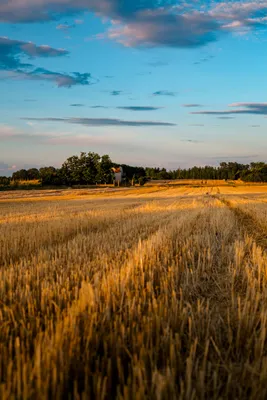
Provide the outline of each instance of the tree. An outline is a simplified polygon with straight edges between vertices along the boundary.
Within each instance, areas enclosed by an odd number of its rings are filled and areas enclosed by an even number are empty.
[[[99,154],[93,152],[89,152],[88,154],[84,153],[81,153],[80,160],[80,167],[83,171],[82,176],[82,182],[88,184],[95,184],[97,181],[99,170],[100,158]]]
[[[80,156],[73,156],[68,158],[63,164],[61,170],[62,177],[65,183],[69,185],[78,184],[95,184],[97,180],[97,176],[99,171],[99,165],[100,157],[97,153],[89,152],[90,153],[81,152]]]
[[[148,180],[148,178],[144,176],[142,176],[138,179],[140,186],[144,186],[145,184]]]
[[[63,164],[61,170],[61,175],[65,183],[68,185],[80,183],[81,179],[82,179],[81,175],[81,171],[79,167],[79,157],[77,156],[72,156],[67,159]]]
[[[32,168],[27,171],[27,176],[28,180],[36,180],[40,178],[40,174],[38,169],[36,168]]]
[[[51,166],[50,167],[46,167],[40,168],[39,172],[41,181],[43,185],[60,185],[62,184],[62,180],[60,175],[60,171],[55,168]]]
[[[9,177],[4,176],[0,176],[0,186],[9,186],[10,184],[11,178]]]
[[[109,156],[108,155],[104,155],[101,158],[101,160],[98,164],[98,170],[97,177],[97,181],[101,183],[111,183],[112,179],[112,173],[111,169],[113,166],[113,164]]]
[[[12,176],[12,180],[17,181],[23,180],[27,180],[28,178],[27,170],[23,169],[20,170],[15,172],[14,172]]]

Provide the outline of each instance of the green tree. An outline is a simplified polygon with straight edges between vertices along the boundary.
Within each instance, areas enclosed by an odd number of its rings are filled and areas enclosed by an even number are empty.
[[[90,153],[81,153],[80,160],[80,167],[82,171],[82,182],[88,184],[94,184],[97,182],[99,169],[100,159],[100,158],[99,154],[92,152],[88,152]]]
[[[63,164],[61,170],[61,174],[64,181],[67,185],[76,184],[81,183],[82,177],[81,175],[82,171],[80,170],[79,157],[77,156],[70,156]]]
[[[142,176],[138,179],[140,186],[144,186],[145,184],[148,180],[148,178],[144,176]]]
[[[43,185],[60,185],[62,184],[62,180],[60,175],[60,171],[55,168],[51,166],[50,167],[46,167],[40,168],[39,172],[41,181]]]
[[[113,166],[113,164],[109,156],[110,155],[104,155],[101,157],[101,161],[98,164],[98,170],[97,177],[97,181],[101,183],[111,183],[112,181],[112,173],[111,169]]]
[[[12,176],[12,180],[16,181],[23,180],[27,180],[28,178],[27,170],[23,169],[20,170],[15,172],[14,172]]]
[[[38,169],[36,168],[32,168],[28,170],[27,171],[27,178],[30,180],[36,180],[40,178],[40,174]]]
[[[75,155],[69,158],[64,162],[62,166],[61,171],[62,178],[65,183],[69,185],[78,184],[95,184],[97,180],[97,177],[99,169],[99,165],[100,157],[97,153],[89,152],[90,153],[81,152],[80,156]]]

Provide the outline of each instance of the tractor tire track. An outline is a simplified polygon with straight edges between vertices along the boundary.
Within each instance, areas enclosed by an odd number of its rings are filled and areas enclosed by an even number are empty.
[[[242,233],[251,237],[255,242],[259,246],[264,250],[267,250],[267,227],[260,223],[260,221],[253,216],[247,212],[234,205],[230,201],[225,198],[221,198],[215,195],[212,196],[223,204],[229,209],[231,210],[234,215]]]

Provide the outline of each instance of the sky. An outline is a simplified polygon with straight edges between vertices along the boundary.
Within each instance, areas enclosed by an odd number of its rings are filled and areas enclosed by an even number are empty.
[[[110,155],[114,162],[136,165],[165,167],[171,169],[196,165],[216,165],[222,161],[236,161],[246,163],[260,160],[267,161],[267,104],[266,100],[267,86],[267,1],[234,1],[128,0],[0,0],[0,175],[10,175],[17,169],[52,165],[59,168],[67,157],[84,151]]]

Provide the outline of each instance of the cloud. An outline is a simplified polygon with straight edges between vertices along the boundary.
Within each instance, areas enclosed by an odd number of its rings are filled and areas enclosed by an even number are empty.
[[[209,55],[209,56],[204,57],[197,61],[192,64],[197,65],[199,65],[203,63],[205,63],[209,61],[215,57],[213,55]]]
[[[68,25],[70,24],[61,24],[57,25],[56,29],[59,30],[66,32],[68,32],[70,29],[75,28],[76,25],[74,24]]]
[[[49,118],[21,118],[24,120],[29,121],[52,122],[63,122],[71,124],[75,124],[87,126],[96,126],[94,127],[103,126],[125,126],[134,127],[163,126],[167,127],[176,126],[176,124],[172,123],[165,122],[145,121],[130,121],[117,119],[107,118],[53,118],[47,117]]]
[[[17,40],[13,40],[6,37],[0,37],[0,69],[5,70],[9,70],[28,67],[33,66],[30,64],[26,64],[20,60],[25,56],[29,58],[38,57],[58,57],[65,56],[69,54],[69,52],[63,49],[56,49],[46,45],[37,46],[37,45],[31,42],[26,42]]]
[[[0,176],[10,176],[17,168],[17,166],[15,165],[10,165],[4,162],[0,161]]]
[[[240,160],[245,159],[252,160],[250,159],[258,158],[259,156],[259,154],[252,154],[248,155],[237,155],[231,156],[227,155],[219,156],[210,156],[209,159],[215,159],[219,162],[223,161],[232,160],[238,161],[240,158]]]
[[[31,63],[26,63],[21,60],[26,57],[30,59],[38,57],[59,57],[68,55],[70,53],[64,49],[56,49],[46,45],[37,46],[37,45],[31,42],[26,42],[17,40],[13,40],[5,37],[0,37],[0,68],[1,74],[4,78],[25,80],[50,81],[55,82],[58,87],[70,87],[76,85],[89,85],[97,82],[92,77],[90,73],[84,73],[74,72],[69,74],[51,71],[43,68],[34,67]]]
[[[96,105],[94,106],[90,106],[90,108],[95,109],[106,109],[110,108],[106,106]]]
[[[70,104],[71,107],[83,107],[84,105],[85,104],[75,103],[74,104]]]
[[[183,107],[190,108],[196,108],[204,106],[200,104],[191,103],[193,104],[183,104]]]
[[[176,96],[177,94],[177,92],[170,91],[166,90],[159,90],[161,91],[157,91],[152,94],[155,96]]]
[[[169,47],[192,48],[201,46],[207,44],[216,40],[216,34],[220,29],[219,23],[209,16],[199,12],[194,12],[190,14],[178,14],[175,8],[172,9],[168,8],[148,9],[134,15],[134,18],[123,21],[124,23],[114,25],[107,33],[107,37],[120,43],[128,47]]]
[[[10,79],[17,80],[15,79],[21,80],[44,81],[48,81],[56,83],[57,87],[61,88],[63,87],[70,88],[76,85],[91,85],[97,83],[93,79],[90,73],[81,73],[75,72],[70,74],[60,73],[41,68],[37,68],[29,72],[20,70],[10,71],[6,71],[5,76]]]
[[[4,22],[11,22],[15,23],[20,22],[37,22],[53,20],[57,18],[59,14],[64,15],[69,15],[91,11],[95,12],[101,15],[115,19],[119,17],[128,19],[134,14],[140,12],[141,10],[157,8],[160,5],[164,6],[173,2],[169,0],[134,0],[136,1],[128,0],[123,1],[119,0],[45,0],[12,0],[14,1],[2,2],[0,4],[0,20]]]
[[[157,145],[157,138],[152,142],[145,140],[143,134],[137,141],[136,133],[129,131],[125,135],[125,129],[113,129],[111,135],[110,130],[104,129],[96,132],[95,129],[86,129],[86,127],[78,126],[67,129],[71,125],[61,127],[62,129],[54,131],[37,131],[38,125],[33,134],[26,131],[12,137],[6,139],[9,143],[13,143],[19,146],[23,144],[33,149],[37,149],[34,152],[36,163],[38,166],[38,155],[41,150],[43,160],[47,159],[46,164],[59,165],[69,155],[90,148],[94,151],[101,154],[110,154],[113,159],[119,162],[132,163],[142,165],[151,159],[158,164],[160,158],[165,157],[168,161],[170,156],[168,149],[161,145],[161,141]],[[18,169],[27,167],[23,163],[24,159],[11,159],[9,154],[7,154],[8,159],[1,159],[7,164],[16,164]],[[58,147],[59,154],[54,161],[51,155],[51,150],[54,146]]]
[[[155,111],[161,109],[162,107],[145,106],[125,106],[121,107],[115,107],[118,109],[132,111]]]
[[[144,106],[125,106],[111,107],[99,105],[94,105],[96,106],[90,106],[90,108],[95,109],[111,109],[111,108],[123,110],[128,111],[154,111],[162,109],[162,107]]]
[[[158,67],[168,66],[169,64],[168,62],[160,61],[156,61],[148,63],[149,66],[157,68]]]
[[[139,76],[145,76],[150,75],[153,73],[151,71],[148,71],[144,72],[140,72],[135,75]]]
[[[189,126],[199,127],[203,127],[206,125],[202,124],[191,124]]]
[[[19,130],[15,128],[8,125],[1,124],[0,127],[0,138],[5,138],[13,136],[18,134],[19,132]]]
[[[267,103],[233,103],[228,106],[237,109],[218,111],[205,111],[191,112],[191,114],[215,115],[234,115],[239,114],[260,115],[267,115]],[[224,119],[227,117],[219,117]]]
[[[220,116],[222,117],[216,117],[219,119],[224,120],[228,120],[235,119],[235,117],[233,117],[227,116],[229,117],[225,116]]]
[[[177,0],[59,0],[15,0],[9,1],[5,0],[0,2],[0,21],[12,23],[24,22],[42,22],[55,20],[61,17],[82,14],[86,12],[93,12],[100,16],[109,18],[112,22],[112,26],[106,33],[96,36],[100,38],[108,38],[121,43],[125,46],[136,47],[180,47],[189,48],[202,46],[214,41],[225,32],[240,32],[253,29],[266,29],[267,23],[266,15],[267,7],[267,1],[263,0],[254,1],[244,0],[200,2],[196,0],[177,2]]]
[[[122,94],[124,92],[120,90],[114,90],[110,92],[110,95],[114,96],[118,96]]]
[[[262,27],[266,25],[266,21],[265,17],[267,9],[267,2],[264,0],[260,0],[258,1],[243,1],[223,2],[219,2],[208,12],[211,16],[224,22],[221,28],[228,30],[240,30],[240,28],[251,28],[255,27],[257,28]]]
[[[74,28],[78,25],[80,25],[84,23],[84,21],[80,19],[75,19],[73,24],[70,24],[66,23],[62,24],[62,23],[57,25],[56,28],[58,30],[60,30],[64,32],[70,32],[68,31]]]
[[[187,142],[196,144],[199,143],[203,143],[203,141],[196,140],[192,139],[185,139],[180,141],[185,142]]]

